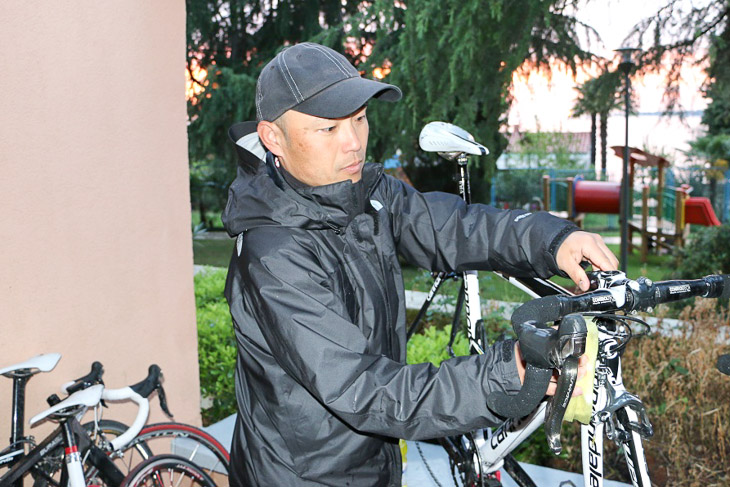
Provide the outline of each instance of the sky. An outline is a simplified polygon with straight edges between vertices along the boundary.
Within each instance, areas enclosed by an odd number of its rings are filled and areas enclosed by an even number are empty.
[[[687,158],[682,153],[689,148],[688,142],[701,133],[700,114],[707,104],[699,90],[704,78],[702,69],[685,69],[682,76],[681,103],[685,110],[697,113],[686,117],[684,123],[675,118],[668,120],[657,115],[662,110],[663,78],[657,75],[634,81],[632,88],[637,91],[639,102],[639,116],[629,117],[629,144],[641,148],[650,148],[666,152],[683,161]],[[575,87],[588,78],[587,74],[580,74],[577,81],[566,71],[553,72],[551,81],[541,74],[533,73],[526,79],[514,79],[515,102],[509,116],[509,127],[527,130],[585,132],[590,131],[590,117],[572,118],[571,113],[577,94]],[[651,15],[665,4],[667,0],[592,0],[579,9],[576,17],[597,30],[603,41],[603,45],[593,45],[591,50],[604,56],[610,56],[613,50],[623,46],[624,39],[636,23]],[[622,113],[616,113],[608,118],[608,145],[623,145],[625,137],[625,119]],[[609,172],[620,173],[620,158],[613,161],[609,160]]]

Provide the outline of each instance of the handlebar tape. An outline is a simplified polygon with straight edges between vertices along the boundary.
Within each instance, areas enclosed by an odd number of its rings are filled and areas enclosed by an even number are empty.
[[[524,382],[519,392],[515,395],[508,395],[499,391],[492,392],[487,398],[487,406],[498,415],[509,418],[518,418],[523,417],[530,413],[545,395],[552,375],[552,368],[542,368],[533,365],[535,359],[544,366],[549,367],[549,364],[540,362],[540,360],[547,360],[547,357],[539,357],[540,353],[532,354],[538,356],[531,357],[531,349],[528,343],[524,351],[527,364]],[[512,323],[519,340],[523,339],[522,334],[527,330],[535,331],[534,321],[541,323],[551,322],[559,318],[561,308],[558,296],[549,296],[527,302],[514,311],[511,318]],[[528,337],[532,335],[528,333],[524,337],[526,341],[532,343]]]
[[[535,321],[541,323],[553,322],[561,317],[562,307],[562,296],[554,295],[533,300],[523,304],[514,311],[511,317],[511,321],[513,328],[523,323],[530,321]]]
[[[511,320],[519,341],[521,353],[527,364],[524,382],[520,391],[515,395],[510,395],[497,391],[488,396],[487,404],[490,409],[500,416],[511,418],[523,417],[531,412],[545,395],[554,368],[562,365],[559,355],[567,337],[578,335],[585,337],[587,333],[584,320],[578,316],[566,317],[561,324],[559,331],[537,324],[555,321],[562,317],[565,307],[561,304],[565,301],[563,296],[549,296],[528,302],[518,308],[513,314]]]
[[[513,418],[520,418],[526,416],[531,413],[544,396],[552,376],[552,370],[538,368],[528,363],[526,367],[525,379],[521,389],[517,395],[508,395],[502,392],[496,391],[487,396],[487,407],[502,417]]]

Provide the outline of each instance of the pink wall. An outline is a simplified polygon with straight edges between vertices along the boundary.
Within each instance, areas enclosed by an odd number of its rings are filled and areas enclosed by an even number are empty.
[[[58,352],[64,355],[55,371],[35,377],[28,385],[27,418],[45,408],[44,398],[64,382],[87,372],[93,359],[105,364],[107,386],[120,387],[144,378],[149,363],[158,363],[164,371],[170,407],[178,420],[199,424],[199,395],[188,180],[185,95],[185,2],[174,0],[107,2],[72,0],[64,2],[16,1],[4,5],[0,23],[0,76],[2,91],[0,98],[0,368],[41,353]],[[0,444],[9,437],[10,381],[0,376]],[[152,420],[162,420],[159,406],[154,403]],[[114,408],[105,417],[121,419]]]

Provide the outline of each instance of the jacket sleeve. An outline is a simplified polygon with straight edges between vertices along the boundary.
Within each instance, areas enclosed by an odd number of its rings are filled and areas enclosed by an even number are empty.
[[[499,210],[483,204],[466,204],[456,195],[438,192],[420,193],[407,184],[386,176],[384,186],[386,205],[391,213],[393,232],[398,250],[409,263],[432,270],[445,271],[484,270],[500,270],[516,276],[529,276],[548,277],[561,272],[555,260],[555,255],[559,246],[568,234],[579,229],[574,224],[545,212],[532,213],[522,210]]]
[[[516,392],[521,387],[514,362],[513,341],[500,342],[483,355],[459,357],[445,361],[439,368],[429,364],[405,365],[369,350],[368,342],[359,327],[348,318],[343,301],[327,285],[331,278],[316,257],[316,251],[304,248],[292,238],[287,242],[278,241],[272,251],[271,238],[261,238],[262,232],[249,232],[239,264],[241,277],[254,292],[246,293],[246,306],[256,310],[258,326],[268,347],[283,370],[335,415],[356,430],[392,437],[420,439],[459,433],[496,424],[501,420],[486,407],[486,397],[494,390]]]

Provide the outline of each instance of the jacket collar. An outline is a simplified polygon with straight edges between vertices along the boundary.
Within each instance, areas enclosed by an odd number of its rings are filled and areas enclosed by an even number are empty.
[[[297,203],[311,209],[323,219],[323,223],[332,228],[344,228],[358,215],[366,211],[370,207],[369,198],[383,174],[382,165],[370,163],[364,164],[361,180],[355,183],[348,180],[327,185],[312,187],[307,186],[295,188],[287,180],[282,173],[283,169],[275,166],[272,153],[267,153],[267,160],[266,165],[270,176],[278,187],[282,189],[286,195]]]

